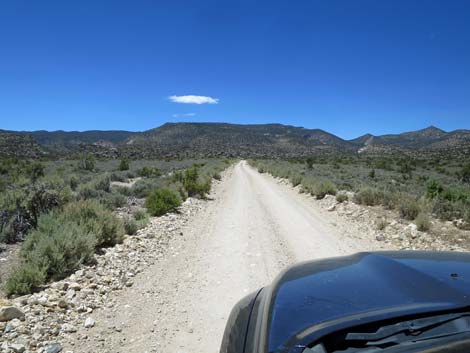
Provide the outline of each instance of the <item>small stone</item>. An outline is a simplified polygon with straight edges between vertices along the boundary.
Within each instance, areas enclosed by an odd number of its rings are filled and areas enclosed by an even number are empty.
[[[95,320],[93,318],[89,317],[85,320],[84,327],[86,328],[90,328],[94,326],[95,324]]]
[[[68,304],[66,300],[62,299],[60,299],[57,304],[59,306],[57,307],[63,308],[67,308],[68,306]]]
[[[19,309],[13,306],[2,306],[4,307],[0,307],[0,322],[9,321],[15,319],[17,319],[24,320],[25,314]]]
[[[77,331],[77,329],[74,325],[67,323],[63,324],[62,323],[61,330],[64,332],[68,333],[72,333]]]
[[[12,352],[16,352],[20,353],[24,352],[26,348],[25,347],[23,344],[11,344],[10,343],[9,348],[14,351]]]
[[[69,289],[71,289],[75,291],[79,291],[81,289],[81,285],[78,283],[74,282],[69,284]]]
[[[385,236],[383,234],[380,234],[376,235],[376,240],[379,241],[383,241],[385,240]]]
[[[45,353],[58,353],[62,351],[62,346],[58,343],[54,343],[50,345],[45,349]]]
[[[327,210],[329,212],[331,212],[335,210],[336,209],[336,205],[334,205],[330,206]]]

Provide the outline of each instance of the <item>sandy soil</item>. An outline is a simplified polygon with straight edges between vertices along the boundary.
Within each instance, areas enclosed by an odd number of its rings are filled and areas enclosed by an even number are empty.
[[[310,201],[291,187],[281,184],[269,175],[260,174],[245,162],[241,162],[226,172],[222,182],[213,187],[212,199],[204,209],[198,212],[183,230],[182,236],[173,239],[167,252],[158,262],[136,278],[134,286],[117,294],[113,308],[94,314],[97,323],[71,350],[78,352],[124,352],[209,353],[218,352],[225,322],[233,305],[245,295],[268,283],[285,267],[296,262],[318,258],[341,255],[369,249],[375,245],[359,236],[346,235],[327,219],[327,215],[315,209]]]

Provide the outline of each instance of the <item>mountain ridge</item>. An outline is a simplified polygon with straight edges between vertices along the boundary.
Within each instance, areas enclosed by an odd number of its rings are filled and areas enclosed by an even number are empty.
[[[291,158],[317,154],[350,153],[371,154],[385,154],[404,153],[408,155],[420,154],[455,153],[466,155],[470,154],[470,130],[460,129],[447,132],[432,125],[422,129],[395,134],[374,135],[365,134],[354,139],[346,140],[326,131],[276,123],[266,124],[246,124],[187,122],[168,122],[158,127],[140,132],[135,132],[122,130],[54,131],[39,130],[35,131],[16,131],[0,130],[0,155],[37,156],[35,155],[58,156],[87,152],[106,157],[126,156],[140,158],[160,158],[204,156],[279,157]],[[18,148],[12,146],[13,140]]]

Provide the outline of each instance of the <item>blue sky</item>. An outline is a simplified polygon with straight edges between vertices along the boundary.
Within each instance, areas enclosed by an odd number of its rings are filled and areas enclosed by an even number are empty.
[[[470,1],[361,0],[295,1],[188,1],[94,0],[71,1],[1,0],[0,8],[0,128],[18,130],[49,130],[124,129],[136,131],[152,128],[168,121],[220,121],[238,123],[263,123],[274,122],[324,129],[345,138],[352,138],[367,132],[378,134],[418,129],[432,124],[448,130],[470,127]],[[202,104],[181,103],[195,100],[187,95],[208,97],[195,99]]]

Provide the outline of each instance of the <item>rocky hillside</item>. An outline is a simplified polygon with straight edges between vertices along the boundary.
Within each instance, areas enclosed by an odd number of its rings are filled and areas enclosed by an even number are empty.
[[[415,131],[398,134],[390,134],[378,136],[367,134],[349,141],[351,143],[357,147],[360,153],[369,153],[373,154],[402,152],[407,154],[426,153],[430,155],[434,155],[442,153],[454,153],[468,155],[470,151],[470,130],[455,130],[450,133],[433,126],[427,128]]]
[[[129,154],[138,154],[144,151],[150,155],[161,155],[166,157],[181,156],[234,156],[249,157],[253,156],[286,157],[295,157],[312,154],[352,151],[351,144],[336,136],[319,129],[308,129],[278,124],[250,125],[240,125],[221,123],[168,123],[158,128],[146,131],[140,134],[133,135],[127,140],[123,150]]]
[[[223,123],[167,123],[157,128],[141,132],[117,131],[87,131],[81,132],[49,131],[17,132],[0,130],[0,155],[10,155],[34,157],[39,155],[66,156],[84,152],[91,153],[101,157],[162,158],[213,156],[242,157],[257,157],[284,158],[323,154],[342,153],[358,153],[371,155],[402,154],[413,156],[439,156],[443,155],[470,156],[470,130],[458,130],[447,132],[433,126],[417,131],[377,136],[367,134],[348,141],[322,130],[276,124],[242,125]]]
[[[0,130],[0,157],[9,156],[36,158],[41,155],[41,148],[37,143],[31,136],[13,132],[2,130]]]

